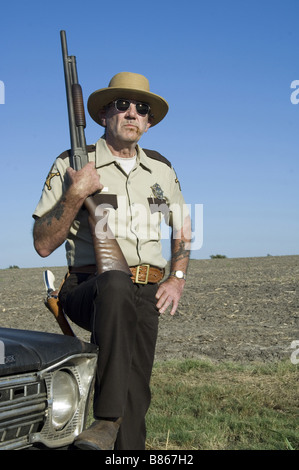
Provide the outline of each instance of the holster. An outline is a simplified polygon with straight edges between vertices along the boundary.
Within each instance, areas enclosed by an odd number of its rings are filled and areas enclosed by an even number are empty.
[[[59,325],[62,331],[66,335],[71,336],[75,336],[75,335],[64,313],[61,305],[59,299],[59,293],[65,280],[68,275],[67,273],[59,289],[51,292],[44,301],[47,308],[51,311]]]

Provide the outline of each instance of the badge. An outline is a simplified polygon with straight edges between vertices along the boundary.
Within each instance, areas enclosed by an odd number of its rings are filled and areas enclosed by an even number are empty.
[[[158,199],[163,200],[163,191],[161,187],[158,183],[156,183],[151,187],[154,197],[156,197]]]

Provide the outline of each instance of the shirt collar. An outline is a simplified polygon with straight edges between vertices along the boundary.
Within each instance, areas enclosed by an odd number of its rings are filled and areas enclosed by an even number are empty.
[[[107,145],[104,137],[101,137],[96,143],[96,149],[95,160],[96,168],[98,168],[112,164],[116,162],[115,156],[111,152]],[[136,146],[137,156],[137,164],[140,164],[140,166],[150,172],[152,172],[151,166],[150,164],[150,160],[145,153],[141,147],[138,145]]]

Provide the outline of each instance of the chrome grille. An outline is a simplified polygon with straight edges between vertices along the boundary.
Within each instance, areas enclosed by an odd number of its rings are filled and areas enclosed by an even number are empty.
[[[47,407],[47,398],[46,387],[44,381],[37,378],[37,374],[24,374],[24,375],[0,378],[0,449],[12,449],[23,448],[29,445],[29,435],[40,430],[43,424]]]

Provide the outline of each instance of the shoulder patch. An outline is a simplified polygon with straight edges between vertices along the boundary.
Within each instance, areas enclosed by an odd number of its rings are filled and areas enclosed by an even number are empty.
[[[171,168],[172,168],[171,162],[168,160],[158,152],[153,150],[145,149],[143,149],[143,150],[149,158],[151,158],[155,160],[157,160],[165,164]]]

